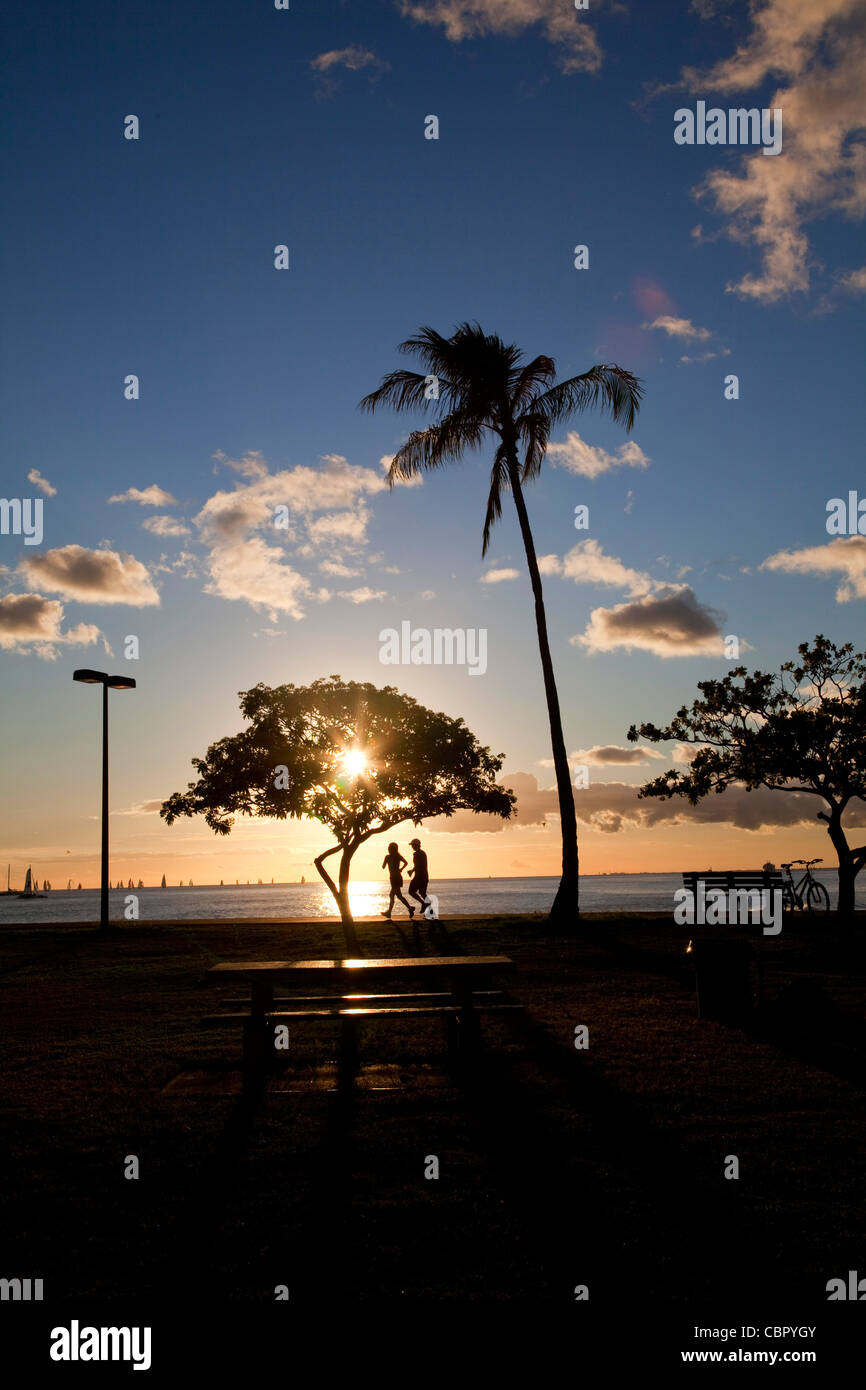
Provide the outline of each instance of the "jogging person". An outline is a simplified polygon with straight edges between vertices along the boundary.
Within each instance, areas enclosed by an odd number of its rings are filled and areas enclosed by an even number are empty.
[[[391,921],[391,915],[396,897],[407,908],[410,920],[414,917],[416,909],[411,905],[403,895],[401,891],[403,883],[402,868],[407,866],[408,861],[401,854],[396,842],[391,842],[388,847],[388,852],[383,860],[382,867],[387,867],[389,871],[390,883],[390,897],[388,911],[380,914],[387,919]]]
[[[413,850],[413,874],[408,889],[409,895],[417,900],[421,905],[422,911],[430,906],[427,896],[429,877],[427,855],[422,849],[419,839],[413,839],[410,843]]]

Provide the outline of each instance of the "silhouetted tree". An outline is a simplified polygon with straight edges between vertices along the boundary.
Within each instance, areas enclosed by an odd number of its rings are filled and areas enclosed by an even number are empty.
[[[737,667],[722,679],[697,682],[703,698],[680,710],[667,728],[648,723],[628,729],[630,741],[643,737],[653,742],[676,740],[698,746],[687,773],[669,770],[641,788],[639,797],[685,796],[693,806],[712,790],[720,792],[735,781],[752,790],[759,787],[812,794],[826,801],[830,811],[818,811],[838,857],[839,914],[853,913],[856,877],[866,862],[866,845],[851,849],[842,818],[852,801],[866,801],[866,653],[855,653],[851,642],[840,647],[819,634],[812,645],[799,644],[799,660],[784,662],[778,675]]]
[[[241,709],[249,727],[210,746],[204,758],[192,759],[199,780],[165,800],[160,813],[169,825],[179,816],[201,815],[217,834],[229,834],[235,815],[318,820],[332,831],[337,842],[314,860],[317,870],[336,900],[350,952],[358,953],[349,896],[351,858],[365,841],[404,822],[450,815],[462,809],[509,818],[515,795],[495,782],[503,760],[481,745],[462,720],[429,710],[393,687],[380,688],[331,676],[304,687],[289,684],[271,688],[261,684],[240,695]],[[325,859],[340,853],[336,883],[324,866]]]
[[[539,475],[552,428],[576,413],[596,405],[631,430],[643,391],[634,375],[617,366],[596,365],[581,375],[553,385],[556,372],[554,359],[540,355],[527,363],[518,347],[484,333],[478,324],[464,323],[447,339],[428,326],[400,345],[400,351],[417,356],[427,374],[398,369],[385,376],[380,387],[361,401],[361,408],[372,411],[384,403],[400,411],[435,410],[439,417],[435,424],[411,434],[391,461],[389,482],[443,466],[492,440],[495,448],[483,534],[482,557],[487,552],[493,523],[501,516],[503,494],[510,490],[516,507],[535,604],[535,616],[550,728],[562,834],[562,877],[550,914],[553,920],[566,920],[578,912],[579,866],[576,813],[546,620],[540,573],[522,487]]]

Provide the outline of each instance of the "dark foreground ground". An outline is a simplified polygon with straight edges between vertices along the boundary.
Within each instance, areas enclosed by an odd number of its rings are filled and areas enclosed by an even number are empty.
[[[537,918],[477,919],[419,927],[362,921],[357,928],[365,955],[508,952],[518,964],[510,992],[526,1006],[523,1018],[484,1023],[485,1059],[471,1078],[457,1079],[448,1069],[438,1022],[369,1029],[362,1048],[366,1066],[350,1095],[335,1090],[336,1036],[329,1023],[292,1030],[291,1064],[252,1107],[239,1095],[239,1036],[202,1031],[197,1020],[229,992],[206,973],[218,960],[346,955],[338,924],[124,926],[104,939],[81,927],[6,928],[0,941],[4,1155],[0,1186],[1,1276],[41,1277],[54,1302],[113,1305],[117,1302],[273,1304],[276,1285],[287,1285],[293,1309],[366,1303],[542,1302],[575,1309],[574,1287],[587,1284],[592,1310],[640,1306],[685,1327],[694,1307],[736,1310],[758,1326],[771,1307],[826,1315],[828,1279],[866,1272],[863,1190],[866,932],[862,926],[787,924],[779,939],[752,938],[765,966],[765,1006],[748,1031],[698,1019],[684,930],[661,918],[585,918],[579,933],[555,939]],[[589,1025],[589,1051],[574,1049],[575,1024]],[[723,1176],[728,1155],[739,1157],[739,1180]],[[138,1181],[123,1177],[130,1154],[141,1162]],[[423,1176],[430,1155],[439,1159],[439,1180]]]

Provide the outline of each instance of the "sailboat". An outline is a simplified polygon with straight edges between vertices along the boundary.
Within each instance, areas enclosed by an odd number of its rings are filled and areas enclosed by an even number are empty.
[[[137,885],[137,887],[141,890],[144,886],[143,882],[140,878]]]
[[[162,875],[161,884],[161,888],[166,888],[166,879],[165,874]]]
[[[12,892],[11,887],[11,864],[7,864],[7,887],[5,891],[7,895],[11,895]]]
[[[31,868],[29,865],[25,877],[25,882],[24,891],[16,895],[20,898],[30,898],[37,897],[41,898],[45,895],[38,892],[38,882],[34,885]]]
[[[72,882],[71,877],[68,881],[67,886],[67,891],[72,890]]]

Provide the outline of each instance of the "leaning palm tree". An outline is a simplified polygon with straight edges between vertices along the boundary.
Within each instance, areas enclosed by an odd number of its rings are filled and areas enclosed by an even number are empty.
[[[562,877],[550,914],[552,920],[570,919],[578,912],[579,864],[575,807],[549,641],[540,574],[523,491],[524,485],[539,475],[552,428],[575,413],[596,405],[630,430],[643,395],[640,380],[616,365],[595,365],[585,373],[554,385],[556,363],[546,355],[526,363],[520,350],[469,322],[460,324],[449,339],[427,326],[400,345],[400,351],[417,356],[426,374],[397,369],[385,376],[379,388],[364,398],[360,407],[371,412],[384,403],[399,411],[433,409],[439,416],[428,428],[412,432],[391,460],[389,483],[456,461],[492,436],[495,447],[483,534],[482,557],[487,553],[493,524],[501,516],[503,493],[510,489],[516,508],[535,602],[535,614],[550,728],[562,834]]]

